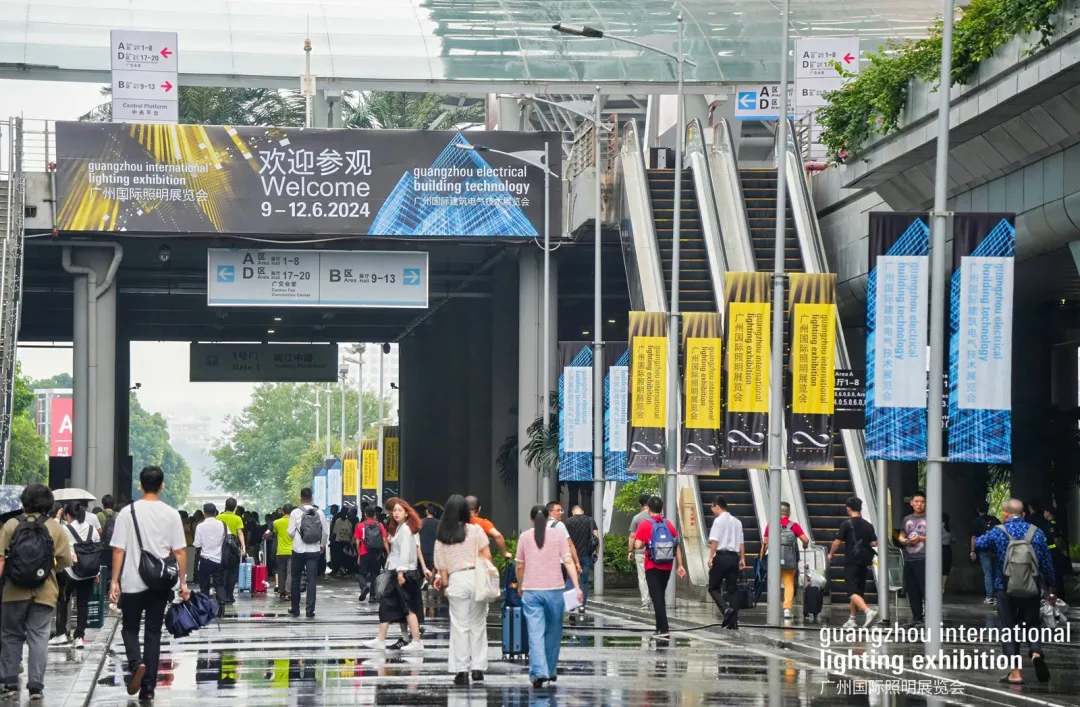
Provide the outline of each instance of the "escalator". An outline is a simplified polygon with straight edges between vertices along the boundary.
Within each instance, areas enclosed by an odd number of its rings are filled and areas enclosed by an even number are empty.
[[[835,462],[833,470],[799,470],[798,475],[811,535],[815,543],[824,544],[832,542],[842,521],[847,517],[845,508],[847,499],[856,494],[841,433],[838,429],[834,434],[834,447]],[[755,261],[758,271],[773,272],[775,261],[777,174],[775,170],[741,169],[740,174]],[[797,232],[792,200],[787,202],[784,266],[785,272],[805,272],[805,265]],[[842,554],[830,569],[829,581],[833,604],[845,603],[847,599],[843,578]],[[876,589],[871,580],[868,584],[866,601],[876,603]],[[787,302],[785,297],[785,329],[788,325]],[[791,339],[785,330],[785,342]],[[785,359],[789,350],[785,344]]]
[[[682,172],[680,226],[680,268],[679,309],[684,312],[717,312],[717,305],[710,276],[708,258],[702,228],[702,222],[694,187],[692,173],[687,169]],[[665,292],[670,293],[672,260],[675,193],[675,173],[673,169],[649,169],[647,175],[658,247],[660,253],[665,287]]]

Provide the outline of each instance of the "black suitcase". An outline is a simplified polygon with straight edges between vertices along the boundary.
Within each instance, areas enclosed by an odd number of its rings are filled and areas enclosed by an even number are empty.
[[[804,620],[812,615],[815,622],[823,608],[823,595],[819,588],[812,586],[806,586],[804,591],[803,610]]]
[[[529,654],[529,644],[527,627],[522,606],[502,606],[502,650],[504,658],[514,659],[518,657],[527,658]]]
[[[734,601],[736,610],[745,610],[754,608],[756,604],[756,599],[753,587],[753,580],[738,580]]]

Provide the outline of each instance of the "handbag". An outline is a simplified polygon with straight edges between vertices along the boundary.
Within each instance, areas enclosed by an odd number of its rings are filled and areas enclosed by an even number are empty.
[[[170,553],[166,558],[161,558],[149,552],[144,548],[135,511],[135,503],[130,508],[137,541],[140,551],[140,556],[137,568],[140,577],[150,590],[167,591],[172,589],[175,585],[179,575],[178,566],[175,556]]]
[[[489,602],[501,596],[500,585],[500,579],[498,570],[492,562],[486,558],[478,556],[474,576],[474,599],[478,602]]]
[[[375,594],[376,598],[381,599],[387,597],[396,585],[396,578],[397,572],[392,570],[383,570],[378,576],[375,581]]]

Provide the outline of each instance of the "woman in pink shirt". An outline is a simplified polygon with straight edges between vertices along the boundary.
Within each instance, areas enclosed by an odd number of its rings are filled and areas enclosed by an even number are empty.
[[[547,528],[548,512],[546,506],[536,505],[529,512],[534,527],[525,531],[519,537],[516,561],[516,572],[529,639],[530,653],[530,667],[529,676],[535,688],[542,688],[545,681],[555,682],[561,642],[565,584],[562,571],[564,567],[577,593],[577,600],[580,604],[583,599],[573,558],[570,552],[567,533],[561,528]]]

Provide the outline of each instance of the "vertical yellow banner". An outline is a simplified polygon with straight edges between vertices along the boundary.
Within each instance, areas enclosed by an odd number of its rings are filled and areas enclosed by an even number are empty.
[[[400,448],[400,439],[395,436],[390,437],[384,437],[384,453],[385,457],[384,466],[385,481],[390,482],[395,482],[399,480]]]
[[[771,304],[767,302],[728,302],[728,325],[729,336],[728,359],[728,408],[729,412],[752,413],[769,413],[770,340],[770,329]]]
[[[363,489],[375,490],[378,486],[378,451],[374,449],[363,449],[362,454],[361,468],[362,474],[361,485]]]
[[[794,414],[811,414],[830,415],[834,413],[835,397],[835,333],[836,319],[835,304],[795,304],[793,310],[793,338],[791,358],[793,382],[792,409]]]
[[[342,478],[343,496],[354,496],[358,495],[357,483],[358,479],[358,461],[354,458],[344,459]]]

